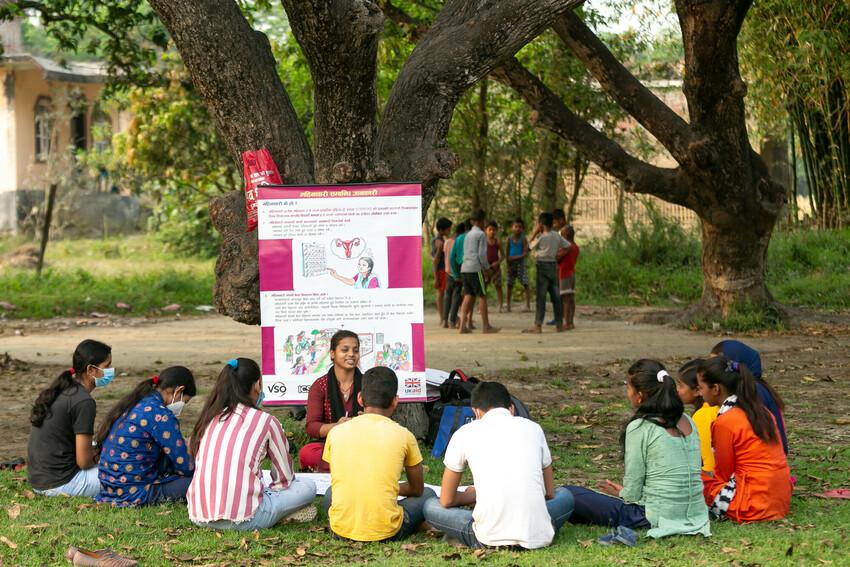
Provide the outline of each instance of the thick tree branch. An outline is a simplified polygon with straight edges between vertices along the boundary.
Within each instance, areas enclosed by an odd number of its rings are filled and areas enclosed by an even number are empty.
[[[549,26],[552,18],[580,4],[582,0],[518,0],[510,1],[488,0],[473,2],[466,0],[449,0],[425,35],[416,47],[396,80],[383,113],[378,138],[378,157],[387,163],[391,176],[397,179],[421,179],[430,190],[424,197],[425,208],[429,204],[438,179],[449,177],[457,167],[456,157],[447,147],[445,140],[455,106],[463,92]]]
[[[703,0],[676,0],[676,8],[682,31],[685,60],[684,92],[687,98],[691,122],[697,129],[714,128],[721,116],[728,120],[727,111],[731,108],[738,115],[744,117],[743,99],[746,93],[746,86],[740,76],[737,54],[737,38],[752,0],[731,0],[707,2]],[[745,122],[736,120],[736,126],[743,126]]]
[[[688,159],[687,148],[693,137],[687,122],[678,115],[656,96],[628,71],[578,15],[569,11],[555,20],[554,27],[557,34],[584,64],[603,89],[613,97],[617,103],[658,139],[680,164]]]
[[[625,183],[628,191],[653,195],[673,203],[688,206],[688,193],[679,180],[680,170],[659,168],[646,163],[632,156],[619,145],[567,108],[563,101],[534,75],[513,58],[492,73],[493,77],[511,87],[525,99],[536,115],[536,123],[570,142],[604,170]]]
[[[313,177],[312,157],[306,138],[287,94],[277,75],[276,64],[266,35],[252,30],[234,0],[151,0],[150,4],[168,30],[176,45],[198,91],[216,124],[235,161],[241,166],[241,153],[248,149],[268,148],[288,183],[301,183],[311,181]]]
[[[406,12],[392,3],[391,0],[381,0],[379,3],[381,9],[387,18],[403,29],[406,33],[409,40],[414,43],[418,42],[428,29],[428,24],[411,16]]]
[[[373,158],[377,111],[376,85],[378,36],[383,26],[384,17],[376,3],[369,0],[339,0],[332,2],[325,0],[283,0],[292,30],[308,61],[314,85],[314,153],[316,164],[316,178],[319,183],[361,181],[373,178]]]

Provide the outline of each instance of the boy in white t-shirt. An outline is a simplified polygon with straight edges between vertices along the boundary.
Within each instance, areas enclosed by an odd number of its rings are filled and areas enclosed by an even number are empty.
[[[517,546],[528,549],[545,547],[551,543],[557,530],[565,523],[573,511],[574,503],[569,491],[561,487],[555,488],[552,467],[552,460],[543,430],[531,420],[514,416],[514,409],[508,390],[500,383],[482,382],[472,392],[471,405],[477,420],[460,428],[451,438],[444,459],[445,469],[442,481],[441,496],[427,501],[424,510],[426,521],[449,537],[469,547],[493,546]],[[461,492],[458,488],[467,462],[473,475],[474,485]],[[460,506],[475,505],[472,511]]]

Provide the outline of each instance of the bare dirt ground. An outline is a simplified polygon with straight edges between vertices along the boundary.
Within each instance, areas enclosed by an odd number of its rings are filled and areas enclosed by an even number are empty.
[[[604,416],[604,407],[620,401],[625,370],[633,360],[644,357],[657,358],[673,370],[688,359],[707,354],[711,347],[728,335],[692,332],[668,326],[632,322],[647,319],[647,310],[580,308],[576,330],[558,334],[547,328],[542,336],[519,333],[532,321],[527,313],[493,314],[493,323],[503,328],[498,335],[462,335],[438,327],[436,319],[426,315],[426,353],[428,366],[447,370],[459,366],[476,375],[503,380],[539,417],[554,416],[576,426],[552,433],[558,443],[610,443],[620,420]],[[69,364],[74,345],[88,337],[111,343],[118,377],[109,388],[94,393],[101,410],[130,389],[136,382],[169,365],[182,364],[195,370],[202,396],[208,390],[224,361],[234,356],[259,357],[259,329],[241,325],[221,316],[150,320],[121,318],[80,320],[55,319],[41,322],[0,321],[0,460],[25,455],[29,431],[28,416],[33,397]],[[786,415],[793,440],[795,434],[817,435],[827,444],[847,444],[850,439],[850,335],[849,325],[830,323],[779,334],[760,334],[743,339],[762,352],[766,378],[776,385],[788,404]],[[183,423],[192,423],[202,403],[187,405]],[[597,424],[592,436],[584,429]]]

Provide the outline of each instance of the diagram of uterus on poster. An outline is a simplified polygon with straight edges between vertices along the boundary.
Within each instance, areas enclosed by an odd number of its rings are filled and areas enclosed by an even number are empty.
[[[355,259],[360,257],[366,249],[366,239],[361,236],[355,236],[350,238],[336,237],[331,238],[329,247],[332,254],[338,258],[343,259]]]

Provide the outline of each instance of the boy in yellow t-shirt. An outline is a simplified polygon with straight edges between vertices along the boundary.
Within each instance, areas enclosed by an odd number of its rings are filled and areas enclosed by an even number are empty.
[[[398,403],[398,380],[392,369],[378,366],[364,373],[358,400],[364,410],[362,414],[332,429],[327,437],[322,458],[331,465],[331,488],[325,493],[324,502],[332,533],[341,538],[363,542],[401,540],[416,532],[424,520],[423,508],[426,499],[437,496],[432,489],[424,487],[421,453],[413,434],[390,419]],[[402,470],[406,471],[407,481],[399,483]]]
[[[705,361],[699,358],[688,362],[679,369],[676,380],[678,395],[685,405],[693,404],[696,409],[692,416],[700,439],[700,445],[702,461],[702,470],[706,473],[713,473],[715,465],[714,453],[712,448],[711,427],[718,415],[719,406],[711,406],[704,402],[698,391],[697,370],[700,364]]]

